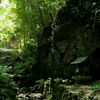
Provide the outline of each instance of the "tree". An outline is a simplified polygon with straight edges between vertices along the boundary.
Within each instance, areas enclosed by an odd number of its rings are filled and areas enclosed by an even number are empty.
[[[0,7],[2,8],[1,13],[2,13],[0,17],[2,21],[1,22],[1,26],[0,26],[2,33],[1,31],[2,36],[5,35],[7,35],[3,37],[7,38],[9,38],[5,40],[11,45],[13,43],[9,43],[9,42],[14,39],[11,38],[16,37],[17,40],[14,42],[17,42],[18,46],[17,46],[18,48],[24,45],[24,46],[28,43],[33,39],[34,41],[33,45],[34,44],[36,39],[36,36],[41,33],[41,29],[46,26],[54,20],[55,20],[56,15],[58,10],[60,9],[63,4],[65,4],[65,1],[61,0],[48,0],[50,1],[44,0],[2,0],[1,6]]]

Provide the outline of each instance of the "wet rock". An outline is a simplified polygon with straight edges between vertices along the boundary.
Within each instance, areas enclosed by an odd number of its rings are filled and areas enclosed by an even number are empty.
[[[56,64],[60,66],[60,55],[59,51],[55,50],[53,55],[54,59],[54,62],[58,63]]]
[[[53,55],[55,60],[58,61],[60,60],[60,55],[59,51],[55,50]]]

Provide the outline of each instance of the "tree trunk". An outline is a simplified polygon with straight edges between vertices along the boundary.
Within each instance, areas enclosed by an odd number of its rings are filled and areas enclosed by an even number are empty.
[[[26,33],[24,31],[24,46],[26,46],[26,41],[25,43],[26,39]]]
[[[38,7],[40,15],[40,18],[41,24],[44,28],[45,26],[45,24],[44,24],[42,12],[39,5],[40,3],[38,0]]]
[[[20,37],[20,41],[19,48],[21,48],[21,34]]]

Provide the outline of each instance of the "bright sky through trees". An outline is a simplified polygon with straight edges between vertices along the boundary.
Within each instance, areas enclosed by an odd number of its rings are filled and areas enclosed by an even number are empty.
[[[8,40],[6,39],[5,41],[5,38],[10,38],[8,36],[12,34],[7,34],[11,32],[12,33],[14,33],[14,29],[15,25],[13,20],[16,19],[16,15],[14,12],[13,14],[11,10],[12,8],[16,8],[16,7],[14,3],[9,3],[9,1],[7,0],[2,0],[0,6],[0,39],[2,42],[6,42]]]
[[[27,45],[25,44],[30,43],[30,40],[34,39],[36,42],[37,38],[37,35],[41,33],[41,29],[44,27],[45,27],[54,20],[55,20],[56,15],[58,10],[65,4],[65,1],[61,0],[2,0],[0,6],[0,37],[2,42],[5,42],[5,44],[11,46],[13,42],[16,42],[18,48],[22,46],[20,45]],[[18,46],[19,44],[20,46]],[[34,42],[33,43],[34,45]]]

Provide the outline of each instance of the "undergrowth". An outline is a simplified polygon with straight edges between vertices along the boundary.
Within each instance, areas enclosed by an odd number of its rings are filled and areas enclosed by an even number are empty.
[[[15,100],[16,96],[16,88],[17,86],[13,80],[13,76],[10,72],[12,69],[11,65],[10,67],[2,65],[0,67],[0,98],[6,98],[1,100]]]

